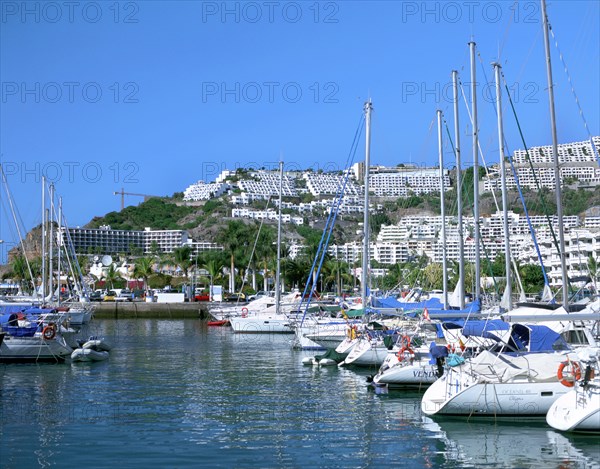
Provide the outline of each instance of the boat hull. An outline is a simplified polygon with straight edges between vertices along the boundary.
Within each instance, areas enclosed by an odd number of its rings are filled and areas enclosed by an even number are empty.
[[[458,392],[454,392],[452,388],[459,387],[458,381],[455,383],[445,375],[430,386],[424,394],[421,404],[422,412],[428,415],[458,415],[496,417],[501,416],[511,417],[516,416],[542,416],[546,415],[554,401],[567,392],[567,388],[557,381],[540,383],[527,381],[516,383],[480,383],[474,382],[462,387]]]
[[[549,425],[554,428],[561,431],[576,432],[589,432],[600,433],[600,388],[591,387],[588,389],[572,389],[555,401],[550,408],[546,416],[546,420]]]
[[[421,387],[430,385],[438,379],[436,367],[431,365],[427,362],[416,362],[404,365],[400,364],[391,367],[379,373],[373,378],[373,382],[377,385],[386,385],[390,387],[397,387],[416,386]]]
[[[60,339],[45,340],[41,337],[6,337],[0,346],[0,362],[8,363],[13,362],[49,362],[64,361],[74,350]]]
[[[286,318],[266,317],[268,318],[250,317],[239,317],[237,318],[230,318],[230,322],[233,330],[236,333],[293,333],[294,331],[290,324],[290,320]]]
[[[358,341],[358,343],[352,348],[344,362],[345,365],[366,366],[381,366],[390,352],[383,344],[370,342],[369,340],[364,339]]]

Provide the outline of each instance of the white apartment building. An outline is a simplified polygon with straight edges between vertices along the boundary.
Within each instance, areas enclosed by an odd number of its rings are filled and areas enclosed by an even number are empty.
[[[598,156],[597,152],[600,147],[600,136],[596,136],[590,141],[574,142],[558,145],[558,156],[560,177],[562,181],[568,178],[576,179],[581,183],[592,185],[600,185],[600,168],[598,168]],[[536,176],[540,186],[555,190],[555,178],[552,146],[531,147],[528,152],[524,150],[516,150],[512,158],[519,181],[520,187],[537,190]],[[484,191],[498,190],[500,186],[500,180],[499,165],[490,168],[490,178],[484,181]],[[512,171],[509,167],[506,176],[506,184],[508,189],[515,189],[517,185]],[[529,152],[531,165],[526,157]]]
[[[343,183],[345,176],[345,174],[307,172],[303,174],[303,178],[306,182],[306,186],[309,192],[315,197],[330,196],[335,196],[344,188],[344,194],[348,196],[360,196],[363,192],[362,187],[359,186],[349,177],[344,187]]]
[[[208,200],[212,198],[219,197],[227,192],[230,186],[224,183],[213,183],[207,184],[202,181],[199,181],[187,187],[184,191],[184,196],[183,200],[190,201]]]
[[[108,254],[131,253],[133,249],[139,249],[144,255],[153,253],[155,245],[161,253],[172,253],[175,249],[185,245],[190,245],[196,251],[222,248],[213,243],[195,242],[189,238],[188,232],[184,230],[153,230],[147,227],[144,231],[134,230],[113,230],[108,224],[97,229],[77,228],[68,228],[68,235],[65,228],[61,228],[62,244],[72,243],[76,253],[86,254],[91,253]]]
[[[256,210],[241,208],[243,209],[232,209],[232,218],[246,218],[258,220],[268,220],[277,221],[279,217],[278,211],[273,209],[261,210]],[[302,225],[304,221],[303,217],[295,216],[288,214],[282,214],[281,219],[282,223],[290,223],[296,225]]]

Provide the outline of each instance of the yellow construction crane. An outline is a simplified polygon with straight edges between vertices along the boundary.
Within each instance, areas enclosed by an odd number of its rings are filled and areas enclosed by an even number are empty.
[[[125,195],[132,196],[137,196],[144,197],[144,202],[153,197],[161,197],[159,196],[145,194],[133,193],[125,192],[123,187],[121,191],[117,191],[113,192],[113,195],[121,195],[121,210],[123,210],[125,205]]]

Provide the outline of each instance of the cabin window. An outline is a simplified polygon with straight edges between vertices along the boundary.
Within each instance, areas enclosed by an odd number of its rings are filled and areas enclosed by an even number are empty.
[[[588,345],[589,343],[585,334],[583,330],[568,330],[561,334],[567,343],[575,345]]]

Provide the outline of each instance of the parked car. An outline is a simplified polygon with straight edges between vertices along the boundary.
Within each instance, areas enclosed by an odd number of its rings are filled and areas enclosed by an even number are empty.
[[[206,301],[210,301],[210,297],[208,293],[202,292],[195,294],[193,300],[195,302]]]
[[[246,300],[251,301],[262,297],[269,296],[274,296],[272,292],[259,291],[254,294],[248,296]]]
[[[117,296],[116,292],[112,290],[108,290],[104,296],[103,301],[115,301],[115,300]]]
[[[244,293],[231,293],[225,296],[225,301],[230,302],[238,302],[236,301],[244,302],[246,301],[246,297]]]
[[[117,299],[123,301],[123,300],[128,301],[133,301],[134,297],[134,293],[130,290],[126,289],[123,289],[119,294]]]
[[[97,290],[97,291],[92,292],[89,297],[90,301],[103,301],[104,297],[105,296],[103,292]]]

